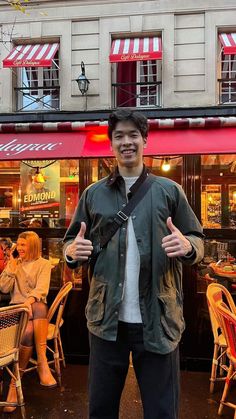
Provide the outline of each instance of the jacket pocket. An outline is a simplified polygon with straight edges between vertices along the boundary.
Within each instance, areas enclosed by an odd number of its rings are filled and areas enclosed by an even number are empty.
[[[165,334],[166,334],[171,341],[179,340],[184,329],[184,322],[182,305],[182,301],[179,294],[177,290],[172,290],[168,293],[158,295],[158,299],[160,304],[161,312],[161,324]]]
[[[85,311],[86,317],[88,321],[89,324],[94,325],[99,325],[101,322],[104,316],[105,304],[105,296],[106,292],[107,284],[99,281],[95,279],[94,278],[91,284],[88,302]]]

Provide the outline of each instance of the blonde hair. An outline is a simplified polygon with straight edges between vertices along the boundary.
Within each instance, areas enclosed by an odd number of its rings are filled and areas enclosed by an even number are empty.
[[[38,259],[41,255],[41,242],[39,236],[33,231],[27,231],[19,234],[18,239],[24,239],[27,241],[28,247],[29,251],[28,249],[27,259],[30,260],[34,260]]]

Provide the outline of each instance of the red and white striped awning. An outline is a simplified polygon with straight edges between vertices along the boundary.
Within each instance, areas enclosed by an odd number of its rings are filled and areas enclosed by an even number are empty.
[[[233,55],[231,54],[236,54],[236,33],[224,33],[219,35],[220,41],[223,47],[223,50],[224,54]]]
[[[156,60],[162,58],[162,43],[160,37],[145,37],[141,38],[135,38],[117,39],[113,40],[110,55],[110,62],[115,62],[138,61]]]
[[[54,43],[50,44],[46,43],[47,44],[19,45],[15,46],[15,47],[3,61],[3,67],[50,67],[57,51],[58,51],[59,47],[59,43]]]

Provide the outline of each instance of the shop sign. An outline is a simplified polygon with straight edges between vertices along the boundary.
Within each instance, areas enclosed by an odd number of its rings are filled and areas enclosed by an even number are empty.
[[[60,190],[60,162],[37,161],[21,162],[20,168],[21,184],[21,203],[20,212],[23,220],[26,218],[59,218]]]
[[[52,133],[35,133],[18,133],[10,134],[0,133],[0,160],[14,160],[37,159],[43,159],[67,158],[79,156],[83,148],[86,135],[83,133],[74,132],[70,133],[62,133],[58,132]]]

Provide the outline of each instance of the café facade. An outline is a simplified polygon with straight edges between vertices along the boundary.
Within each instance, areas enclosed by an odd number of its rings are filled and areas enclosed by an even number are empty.
[[[115,166],[107,133],[107,121],[108,113],[102,115],[101,119],[76,120],[76,114],[65,115],[69,120],[13,123],[8,121],[0,124],[0,236],[12,237],[13,242],[21,231],[28,228],[34,229],[41,236],[43,255],[51,261],[53,267],[49,300],[53,297],[64,281],[72,280],[73,287],[66,312],[66,318],[63,336],[64,345],[67,356],[80,362],[87,359],[89,349],[84,311],[89,288],[87,278],[86,268],[73,272],[66,268],[62,253],[62,239],[73,215],[74,210],[81,194],[88,185],[109,174]],[[207,284],[204,275],[209,265],[223,258],[233,262],[236,257],[236,241],[235,237],[236,217],[236,116],[209,116],[152,118],[148,114],[149,134],[144,160],[147,166],[158,176],[167,176],[181,184],[192,207],[203,225],[205,234],[205,258],[199,266],[185,267],[183,282],[185,298],[185,310],[186,328],[181,345],[181,359],[185,366],[202,368],[202,360],[210,359],[212,344],[209,319],[206,312],[205,293]],[[233,280],[227,283],[230,287]]]

